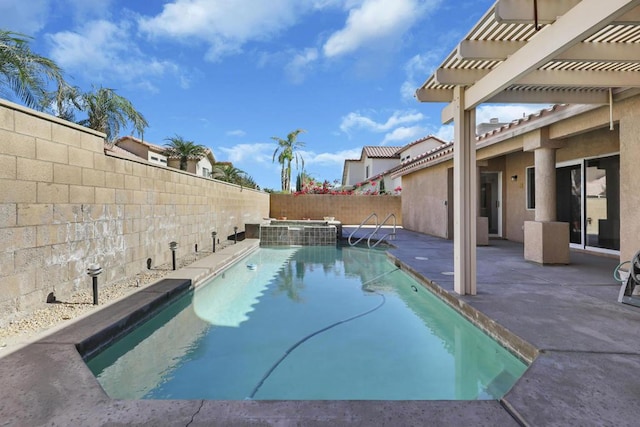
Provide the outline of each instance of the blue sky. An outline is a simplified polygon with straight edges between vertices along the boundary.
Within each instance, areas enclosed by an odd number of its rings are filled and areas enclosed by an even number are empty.
[[[430,134],[449,140],[453,138],[453,129],[440,123],[441,104],[421,104],[414,99],[414,92],[492,4],[494,0],[445,1],[437,0],[95,0],[0,0],[0,27],[33,36],[32,50],[56,61],[63,68],[71,84],[90,91],[92,85],[112,88],[131,101],[149,122],[144,139],[161,145],[174,134],[211,148],[218,161],[230,161],[253,177],[262,188],[280,189],[279,165],[271,160],[276,146],[271,136],[284,137],[297,127],[307,130],[298,139],[306,144],[300,153],[305,160],[305,171],[316,179],[340,179],[345,158],[359,158],[363,145],[403,145]],[[481,106],[477,113],[479,123],[496,116],[504,122],[541,109],[543,106]]]

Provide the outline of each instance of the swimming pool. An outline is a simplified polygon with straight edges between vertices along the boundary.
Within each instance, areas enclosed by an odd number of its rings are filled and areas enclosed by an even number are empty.
[[[382,251],[358,248],[324,247],[261,248],[207,283],[184,295],[140,327],[88,361],[88,365],[110,397],[118,399],[335,400],[472,400],[501,398],[525,371],[526,365],[470,323],[390,262]]]

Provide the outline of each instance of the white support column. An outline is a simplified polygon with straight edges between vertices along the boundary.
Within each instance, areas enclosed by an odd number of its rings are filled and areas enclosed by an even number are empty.
[[[556,147],[546,147],[542,146],[534,151],[535,161],[535,221],[542,222],[556,222]]]
[[[569,241],[569,223],[556,222],[556,150],[562,147],[564,142],[549,139],[549,128],[543,128],[528,133],[523,136],[523,151],[534,151],[535,167],[535,221],[524,221],[524,256],[526,260],[546,264],[568,264],[570,260]]]
[[[463,87],[457,86],[454,90],[453,106],[454,112],[454,133],[455,137],[454,154],[454,271],[455,275],[454,288],[455,292],[461,295],[476,295],[476,231],[477,183],[475,133],[475,109],[465,111],[465,91]]]

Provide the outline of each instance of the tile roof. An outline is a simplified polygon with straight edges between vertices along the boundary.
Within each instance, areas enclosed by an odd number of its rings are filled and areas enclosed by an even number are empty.
[[[393,146],[363,146],[363,156],[365,155],[370,158],[395,158],[399,157],[398,150],[403,147]]]
[[[423,142],[431,139],[436,141],[443,145],[448,143],[447,142],[433,135],[429,135],[427,136],[419,139],[409,143],[404,146],[399,148],[396,153],[399,155],[401,152],[413,146]]]
[[[109,152],[114,154],[120,157],[135,160],[145,160],[134,154],[116,145],[112,145],[105,142],[104,147],[105,152]]]
[[[166,147],[154,144],[129,135],[130,136],[125,136],[117,139],[115,143],[116,147],[121,141],[128,140],[130,140],[138,143],[148,147],[151,150],[159,153],[163,153],[166,149]]]
[[[552,106],[511,122],[484,134],[476,136],[476,143],[480,148],[500,142],[513,136],[512,132],[524,132],[547,125],[551,122],[559,121],[568,116],[572,116],[580,113],[579,106],[573,106],[566,104],[560,104]],[[454,147],[453,142],[449,142],[417,156],[406,161],[393,170],[393,176],[401,176],[419,170],[448,159],[453,155]]]

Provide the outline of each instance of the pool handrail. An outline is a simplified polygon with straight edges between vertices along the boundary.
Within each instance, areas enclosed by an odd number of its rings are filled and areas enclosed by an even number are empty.
[[[352,243],[351,239],[353,235],[361,229],[372,217],[375,218],[375,226],[377,230],[378,224],[378,218],[377,214],[373,211],[367,218],[363,220],[355,230],[351,232],[348,238],[348,242],[350,246],[354,246],[367,237],[366,235],[365,235],[361,237],[356,241]]]
[[[389,213],[385,218],[379,225],[377,225],[373,232],[369,236],[367,240],[367,244],[369,248],[374,248],[387,237],[392,236],[392,238],[395,238],[397,225],[396,222],[396,217],[394,213]],[[392,217],[393,219],[393,227],[392,232],[385,234],[372,245],[371,244],[371,240],[374,236]]]

